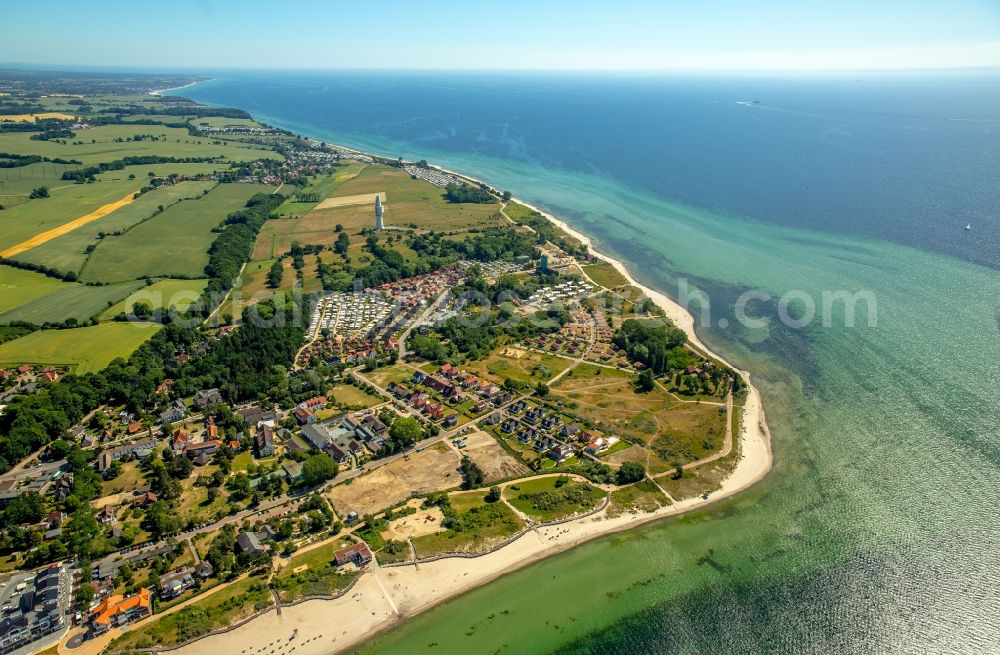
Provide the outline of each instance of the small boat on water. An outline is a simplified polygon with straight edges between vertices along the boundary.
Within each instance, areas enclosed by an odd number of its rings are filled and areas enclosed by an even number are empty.
[[[967,224],[965,227],[966,232],[971,230],[971,224]]]

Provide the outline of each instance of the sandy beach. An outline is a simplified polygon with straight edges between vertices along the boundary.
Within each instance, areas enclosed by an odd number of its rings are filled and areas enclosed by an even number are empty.
[[[159,96],[165,93],[170,91],[174,91],[186,88],[193,86],[199,82],[195,81],[182,86],[166,88],[162,89],[151,90],[147,92],[147,95],[154,96]],[[201,81],[207,81],[206,79]]]
[[[472,559],[454,557],[421,564],[385,568],[373,565],[348,594],[335,600],[313,600],[282,609],[281,616],[272,611],[228,633],[205,638],[175,651],[184,655],[200,655],[206,652],[238,653],[242,655],[288,654],[293,646],[296,655],[329,655],[354,647],[396,623],[525,566],[600,537],[710,505],[746,489],[762,479],[771,468],[772,458],[769,434],[758,389],[750,383],[740,431],[741,457],[734,471],[707,500],[697,497],[666,506],[655,512],[607,517],[605,510],[590,516],[551,527],[537,527],[497,551]],[[725,362],[723,358],[712,352],[695,335],[693,315],[665,295],[638,283],[622,263],[595,250],[590,239],[556,218],[518,199],[591,248],[593,255],[613,265],[629,282],[644,291],[688,337],[693,345]],[[328,616],[338,616],[335,630]],[[446,171],[472,181],[467,175]],[[749,373],[741,371],[749,382]]]

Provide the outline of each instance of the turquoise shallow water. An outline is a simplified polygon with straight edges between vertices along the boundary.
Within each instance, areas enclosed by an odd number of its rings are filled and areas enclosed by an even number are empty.
[[[427,122],[407,136],[397,125],[364,129],[342,127],[335,103],[304,121],[295,110],[283,117],[273,91],[244,82],[229,96],[222,82],[184,92],[195,99],[246,107],[287,128],[388,154],[423,157],[488,180],[568,220],[622,260],[643,281],[676,297],[680,277],[708,293],[712,301],[711,325],[698,331],[714,347],[753,372],[763,394],[774,439],[775,469],[764,482],[742,496],[705,512],[600,540],[518,572],[408,622],[361,649],[373,653],[841,653],[979,653],[1000,651],[1000,521],[996,509],[1000,500],[1000,327],[998,323],[1000,272],[983,265],[1000,246],[984,234],[963,261],[912,240],[877,238],[860,227],[838,230],[818,222],[766,220],[759,212],[681,203],[608,165],[566,166],[549,143],[524,136],[513,118],[504,138],[518,144],[522,156],[498,157],[485,127],[482,142],[447,138],[448,123],[439,125],[443,138],[427,139]],[[870,291],[877,301],[877,323],[869,328],[863,312],[853,329],[835,312],[831,325],[792,330],[773,319],[769,330],[740,330],[733,319],[732,300],[749,287],[776,297],[797,289],[819,302],[823,291]],[[297,79],[280,93],[285,102],[307,105],[315,95],[315,78]],[[805,160],[808,175],[819,185],[829,176],[823,167]],[[753,313],[773,317],[774,302],[752,305]],[[728,184],[725,160],[718,160],[718,185]],[[495,124],[475,115],[463,115],[464,124]],[[532,119],[562,129],[557,119],[532,114]],[[868,212],[859,200],[854,210],[867,219],[886,210]],[[1000,213],[988,193],[975,200]],[[393,106],[401,122],[410,114],[397,103]],[[727,329],[717,327],[720,317],[732,321]],[[906,178],[901,167],[886,177]],[[348,90],[337,102],[354,101]]]

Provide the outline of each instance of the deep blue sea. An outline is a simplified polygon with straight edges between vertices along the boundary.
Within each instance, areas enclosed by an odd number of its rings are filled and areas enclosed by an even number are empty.
[[[715,211],[774,223],[881,238],[1000,268],[1000,72],[986,73],[829,75],[821,78],[729,77],[623,77],[574,75],[279,73],[226,76],[185,93],[200,100],[241,106],[289,127],[321,132],[341,141],[381,147],[386,154],[425,158],[435,154],[463,157],[472,154],[599,176],[668,199]]]
[[[365,646],[368,653],[924,653],[1000,653],[1000,231],[1000,72],[990,72],[731,77],[440,73],[231,72],[179,92],[198,101],[245,108],[261,119],[299,133],[392,156],[429,160],[486,180],[562,217],[624,261],[639,279],[677,298],[681,279],[710,294],[712,319],[698,331],[717,350],[751,372],[763,395],[773,438],[775,469],[753,490],[702,513],[594,542],[518,572],[409,621]],[[753,307],[755,315],[775,318],[776,300],[791,291],[819,303],[824,291],[870,292],[877,301],[877,321],[849,326],[845,314],[797,328],[772,320],[766,328],[749,328],[735,320],[733,299],[750,288],[770,296]]]

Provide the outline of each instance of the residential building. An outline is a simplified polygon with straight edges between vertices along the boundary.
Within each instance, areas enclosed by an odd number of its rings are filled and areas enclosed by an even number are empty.
[[[366,543],[361,542],[351,546],[343,548],[335,552],[334,559],[336,566],[343,566],[351,563],[355,564],[359,568],[363,567],[372,561],[372,555]]]
[[[111,596],[103,601],[94,609],[92,621],[93,630],[95,634],[102,634],[113,627],[120,627],[139,619],[145,618],[152,615],[152,601],[150,589],[142,588],[135,594],[127,598],[117,594]]]
[[[255,444],[258,457],[270,457],[275,454],[274,439],[274,431],[272,427],[266,424],[262,424],[257,430],[255,437]]]
[[[194,579],[190,570],[186,567],[182,567],[160,577],[160,587],[159,594],[161,599],[166,600],[178,597],[186,590],[194,586]]]

